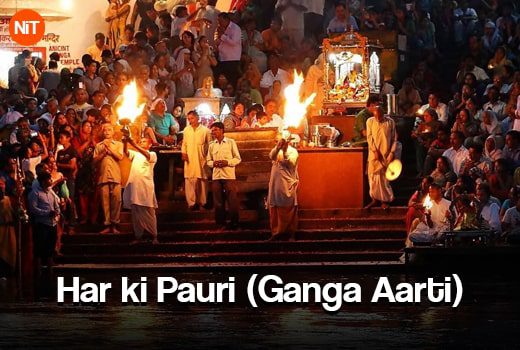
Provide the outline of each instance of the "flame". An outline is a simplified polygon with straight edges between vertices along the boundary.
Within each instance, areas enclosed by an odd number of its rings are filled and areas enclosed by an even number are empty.
[[[294,127],[298,127],[305,116],[306,115],[308,106],[311,104],[316,96],[315,92],[302,102],[300,99],[300,90],[302,85],[304,81],[303,74],[298,74],[295,70],[294,75],[294,83],[290,85],[285,88],[284,93],[286,100],[284,112],[284,128]]]
[[[423,203],[423,207],[427,210],[431,210],[433,205],[433,203],[430,198],[429,193],[425,198]]]
[[[131,121],[129,122],[134,122],[136,118],[140,116],[145,106],[145,103],[138,105],[139,96],[136,82],[134,80],[125,86],[123,91],[122,98],[122,102],[117,109],[117,114],[120,119],[127,119]]]

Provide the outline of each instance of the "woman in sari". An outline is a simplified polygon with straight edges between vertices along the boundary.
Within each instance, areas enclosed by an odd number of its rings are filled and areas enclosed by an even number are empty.
[[[95,147],[95,138],[93,132],[92,124],[88,121],[83,121],[79,135],[72,140],[72,145],[77,152],[79,161],[78,172],[76,177],[77,189],[79,196],[80,211],[82,215],[80,224],[86,224],[88,223],[95,224],[97,219],[98,209],[96,185],[97,173],[97,169],[93,161],[93,155]]]
[[[452,132],[460,131],[464,134],[465,138],[464,146],[467,148],[470,146],[473,141],[473,138],[478,135],[479,131],[479,127],[473,118],[470,112],[466,109],[462,109],[459,113],[454,124],[452,128]]]

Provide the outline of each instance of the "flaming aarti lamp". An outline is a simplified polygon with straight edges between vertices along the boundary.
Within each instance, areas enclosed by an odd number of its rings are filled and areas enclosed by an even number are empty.
[[[122,127],[122,132],[125,138],[129,139],[131,138],[130,129],[130,125],[141,115],[144,108],[145,104],[138,104],[139,96],[135,80],[130,83],[126,85],[123,91],[123,97],[122,102],[117,109],[117,114],[119,118],[118,122]]]
[[[431,210],[433,206],[433,202],[432,202],[430,197],[428,193],[423,203],[423,208],[427,211],[425,212],[430,213]]]
[[[301,100],[300,91],[302,85],[304,81],[303,74],[298,74],[295,70],[294,75],[294,83],[286,87],[284,91],[286,102],[284,112],[284,123],[281,137],[287,140],[292,139],[293,146],[298,146],[300,139],[299,135],[291,135],[290,129],[299,128],[307,113],[307,109],[316,96],[316,92],[309,96],[303,101]]]

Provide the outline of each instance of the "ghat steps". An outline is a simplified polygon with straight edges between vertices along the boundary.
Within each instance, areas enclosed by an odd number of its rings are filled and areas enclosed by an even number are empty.
[[[370,211],[360,209],[300,210],[300,225],[294,241],[267,241],[270,235],[266,213],[249,210],[241,210],[241,229],[236,231],[215,231],[212,211],[188,212],[175,205],[176,210],[158,213],[160,245],[142,243],[134,245],[129,244],[133,238],[129,213],[122,213],[122,233],[105,235],[89,232],[84,232],[63,237],[62,256],[57,258],[56,270],[127,270],[140,269],[144,270],[161,269],[169,270],[268,267],[301,267],[340,266],[358,268],[398,265],[398,261],[405,238],[404,221],[405,208],[392,208],[388,213],[376,208]]]

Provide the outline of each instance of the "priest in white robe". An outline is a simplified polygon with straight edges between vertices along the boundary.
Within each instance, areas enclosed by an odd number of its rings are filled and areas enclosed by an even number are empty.
[[[288,141],[281,139],[269,154],[272,164],[267,202],[270,216],[271,240],[287,237],[294,238],[298,223],[297,202],[297,189],[299,180],[297,171],[298,153],[296,149],[290,146]]]
[[[189,111],[187,118],[188,124],[183,132],[183,139],[181,151],[184,164],[185,192],[186,200],[188,205],[191,210],[196,210],[201,206],[205,206],[207,202],[208,180],[208,169],[206,163],[206,158],[209,144],[212,139],[210,130],[200,123],[199,116],[196,111]]]
[[[394,199],[394,195],[389,180],[386,179],[385,174],[388,164],[394,160],[397,143],[397,134],[394,120],[384,115],[380,106],[373,112],[374,116],[368,119],[366,125],[368,148],[368,178],[370,190],[371,203],[364,208],[368,209],[380,203],[383,209],[387,209],[389,205]]]
[[[157,155],[154,151],[149,151],[152,145],[151,139],[147,138],[142,138],[138,145],[134,140],[125,137],[124,142],[124,154],[132,160],[129,177],[123,195],[123,206],[131,211],[132,221],[135,238],[132,244],[140,242],[143,238],[144,233],[147,232],[153,237],[153,244],[158,244],[158,239],[157,222],[155,210],[158,206],[155,194],[154,181],[154,168],[157,161]],[[136,150],[128,150],[129,142]]]

